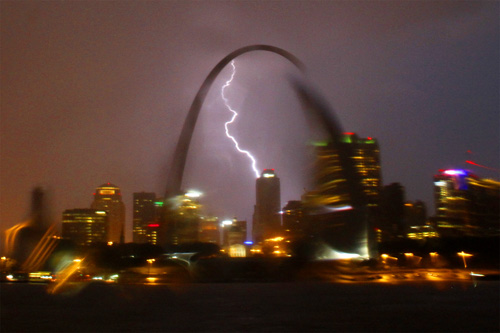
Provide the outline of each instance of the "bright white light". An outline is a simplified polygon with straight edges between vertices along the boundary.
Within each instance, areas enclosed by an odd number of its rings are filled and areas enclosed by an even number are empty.
[[[462,176],[466,175],[466,172],[463,170],[445,170],[443,173],[447,175],[454,176],[458,175],[462,175]]]
[[[226,136],[232,140],[234,144],[236,149],[241,153],[245,154],[252,161],[251,166],[257,178],[259,178],[259,173],[256,166],[256,162],[255,158],[251,155],[249,151],[240,149],[239,144],[235,138],[231,135],[229,133],[228,125],[234,122],[238,114],[229,104],[229,102],[224,93],[226,88],[230,85],[234,77],[236,72],[236,68],[234,64],[234,60],[230,63],[232,67],[232,73],[230,78],[223,86],[221,90],[221,96],[225,104],[229,111],[233,113],[231,120],[227,121],[224,126],[225,126],[225,130]]]
[[[201,196],[202,194],[203,193],[195,190],[189,190],[185,195],[186,197],[193,198],[197,198]]]
[[[433,183],[437,186],[445,186],[446,184],[446,182],[444,181],[437,181]]]
[[[328,210],[336,212],[340,211],[344,211],[353,209],[353,207],[349,205],[344,205],[346,206],[329,207],[327,207]]]
[[[228,225],[232,225],[233,224],[232,220],[225,220],[223,221],[222,222],[222,226]]]

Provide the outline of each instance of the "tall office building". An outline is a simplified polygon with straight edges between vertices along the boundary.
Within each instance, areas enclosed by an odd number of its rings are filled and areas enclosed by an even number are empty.
[[[266,239],[275,237],[281,235],[282,231],[281,224],[281,216],[280,212],[281,208],[280,197],[280,180],[276,175],[274,169],[264,169],[260,177],[256,181],[256,203],[254,208],[253,223],[253,234],[255,242],[260,242]]]
[[[352,204],[352,199],[349,194],[350,190],[347,186],[353,186],[348,183],[340,161],[340,150],[347,151],[355,170],[356,185],[361,186],[368,206],[376,206],[378,203],[381,186],[380,152],[377,140],[371,137],[365,138],[359,138],[354,132],[344,133],[339,143],[334,144],[330,142],[320,142],[316,144],[316,152],[317,156],[315,180],[316,184],[315,199],[317,204],[323,206],[344,206]]]
[[[379,196],[381,187],[380,154],[377,140],[373,138],[360,138],[354,133],[344,133],[336,142],[319,142],[315,144],[316,157],[314,177],[315,189],[304,195],[304,201],[307,212],[308,226],[308,232],[320,237],[336,249],[345,252],[358,254],[362,256],[375,255],[375,235],[373,231],[377,223]]]
[[[284,232],[285,237],[290,240],[294,240],[302,238],[307,232],[305,221],[306,222],[304,211],[304,205],[302,201],[296,200],[288,201],[286,205],[282,208],[282,220]]]
[[[62,227],[62,237],[65,239],[69,239],[79,246],[87,246],[99,242],[106,242],[107,240],[106,230],[107,222],[107,213],[104,211],[92,209],[68,209],[63,212]]]
[[[500,182],[489,179],[482,179],[468,170],[454,169],[442,170],[434,177],[436,214],[433,219],[438,229],[439,233],[443,236],[479,236],[500,235]]]
[[[156,197],[155,193],[139,192],[141,193],[133,193],[133,243],[148,243],[148,238],[147,234],[149,225],[155,225],[157,215],[156,212],[157,211],[155,203],[156,201]]]
[[[125,225],[125,206],[122,200],[120,188],[112,184],[108,183],[100,186],[96,189],[96,193],[94,193],[94,199],[90,208],[107,212],[108,218],[106,227],[107,237],[107,241],[115,242],[116,243],[124,241]]]
[[[198,242],[200,222],[202,218],[201,210],[202,206],[198,200],[201,195],[202,194],[194,191],[187,191],[184,195],[180,195],[172,199],[171,199],[173,211],[171,213],[171,218],[170,225],[167,226],[167,244],[172,244],[176,245],[186,243]]]

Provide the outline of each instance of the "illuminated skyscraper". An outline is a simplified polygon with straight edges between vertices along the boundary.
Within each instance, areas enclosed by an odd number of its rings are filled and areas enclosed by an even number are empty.
[[[468,170],[454,169],[448,170],[440,170],[439,174],[434,175],[436,216],[435,215],[434,220],[439,232],[443,236],[461,236],[465,235],[470,236],[500,235],[500,182],[489,179],[482,179],[477,176]]]
[[[265,239],[278,236],[282,233],[281,222],[281,216],[280,212],[281,208],[280,197],[280,180],[276,175],[274,169],[264,169],[260,177],[256,181],[256,203],[254,208],[253,223],[253,229],[254,241],[259,242]]]
[[[147,233],[148,225],[154,224],[156,217],[156,210],[157,210],[155,205],[156,197],[155,193],[139,192],[141,193],[133,193],[133,243],[147,243],[148,241]]]
[[[189,191],[183,195],[180,195],[172,199],[173,215],[171,222],[167,229],[168,231],[167,243],[176,245],[186,243],[198,242],[199,225],[202,217],[201,212],[202,207],[198,200],[201,195],[201,193],[193,191]]]
[[[380,152],[377,140],[371,137],[365,138],[360,138],[354,133],[344,133],[341,141],[335,145],[329,142],[316,143],[317,160],[316,187],[316,195],[317,204],[324,206],[342,206],[351,205],[351,198],[349,196],[348,183],[344,175],[339,158],[339,150],[343,150],[348,151],[353,162],[356,173],[356,183],[361,186],[365,195],[368,206],[377,206],[381,187]]]
[[[375,237],[372,231],[376,224],[377,210],[381,186],[380,153],[377,140],[373,138],[360,138],[354,133],[344,133],[337,142],[316,142],[316,158],[314,178],[315,184],[315,189],[304,196],[305,203],[308,213],[308,230],[341,251],[357,253],[363,256],[373,254]]]
[[[106,236],[107,212],[93,209],[70,209],[63,212],[62,229],[62,237],[72,241],[79,246],[87,246],[99,242],[106,242],[107,238]]]
[[[108,183],[100,186],[96,189],[96,193],[94,193],[94,199],[90,208],[107,212],[108,216],[106,229],[107,235],[107,241],[116,242],[124,242],[125,222],[125,206],[122,201],[120,188],[112,184]]]

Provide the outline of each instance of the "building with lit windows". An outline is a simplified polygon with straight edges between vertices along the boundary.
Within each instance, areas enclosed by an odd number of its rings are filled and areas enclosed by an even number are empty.
[[[489,179],[482,179],[468,170],[456,169],[449,169],[447,170],[440,170],[438,174],[434,176],[435,201],[436,211],[433,220],[438,229],[438,232],[443,236],[488,236],[500,234],[500,182]]]
[[[156,223],[156,197],[155,193],[141,192],[137,193],[133,193],[133,243],[148,243],[148,239],[147,234],[148,225]]]
[[[172,209],[173,209],[168,228],[167,227],[168,232],[167,243],[176,245],[180,244],[197,242],[198,240],[199,225],[202,217],[202,206],[199,201],[201,193],[194,191],[187,191],[184,195],[180,195],[172,199]]]
[[[199,227],[198,238],[200,242],[220,244],[220,236],[219,219],[216,217],[202,217],[199,223]]]
[[[247,239],[247,221],[243,220],[237,220],[237,218],[233,218],[232,220],[226,220],[222,221],[221,225],[222,229],[222,245],[225,247],[231,246],[237,244],[244,244]]]
[[[375,236],[372,232],[377,224],[379,199],[381,188],[380,152],[378,142],[374,137],[360,138],[354,133],[344,133],[338,140],[326,142],[315,142],[315,148],[316,156],[314,178],[315,187],[313,191],[309,191],[303,198],[307,214],[308,233],[316,235],[341,251],[357,253],[363,256],[372,251]]]
[[[106,231],[107,221],[107,213],[104,211],[92,209],[71,209],[63,211],[62,228],[62,238],[70,240],[79,246],[87,246],[95,243],[107,241],[107,235]]]
[[[107,212],[108,217],[106,229],[107,237],[107,241],[115,242],[116,243],[124,241],[125,223],[125,206],[122,200],[120,188],[112,184],[108,183],[99,186],[94,194],[94,199],[91,205],[92,210],[93,209]]]
[[[282,220],[285,238],[289,240],[293,240],[302,238],[307,232],[306,220],[304,212],[304,205],[302,201],[298,200],[288,201],[282,210]]]
[[[264,169],[260,177],[256,181],[256,203],[254,208],[253,223],[253,233],[254,241],[260,242],[267,238],[270,238],[278,236],[282,233],[281,222],[281,216],[280,212],[281,208],[280,180],[273,169]]]
[[[165,228],[161,215],[163,212],[164,201],[160,198],[156,198],[153,203],[154,205],[154,215],[153,219],[146,223],[146,219],[144,222],[144,230],[145,234],[146,242],[155,245],[163,245],[166,243],[165,232],[164,233]]]
[[[330,142],[320,142],[316,143],[316,152],[317,156],[315,180],[316,186],[315,200],[318,205],[327,206],[343,206],[351,204],[351,200],[347,186],[350,186],[345,178],[344,174],[345,170],[342,169],[339,154],[341,150],[349,152],[350,158],[354,165],[357,181],[360,184],[365,195],[368,206],[376,206],[378,203],[382,180],[381,178],[380,157],[380,152],[378,143],[376,139],[370,137],[366,138],[360,138],[354,133],[348,132],[343,135],[340,142],[334,144]]]

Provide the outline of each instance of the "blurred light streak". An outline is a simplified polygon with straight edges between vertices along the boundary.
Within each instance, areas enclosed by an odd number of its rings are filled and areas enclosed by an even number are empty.
[[[80,266],[84,259],[74,259],[65,269],[57,273],[57,277],[58,277],[56,281],[48,290],[49,293],[54,294],[63,286],[64,286],[70,277],[79,269],[80,269]]]
[[[57,229],[56,231],[57,224],[53,223],[47,230],[25,261],[22,266],[24,271],[38,271],[45,262],[58,244]]]
[[[20,230],[30,224],[30,220],[23,222],[16,225],[10,228],[5,231],[6,236],[5,245],[6,249],[5,249],[8,256],[12,257],[14,250],[16,238]]]
[[[226,122],[224,126],[225,126],[225,130],[226,136],[232,140],[234,144],[236,149],[241,153],[245,154],[252,161],[251,166],[257,178],[259,178],[259,173],[256,166],[256,161],[249,151],[240,149],[239,144],[233,136],[229,134],[229,130],[228,125],[233,123],[238,115],[238,113],[229,105],[229,101],[224,94],[225,90],[232,82],[236,72],[236,68],[234,64],[234,60],[232,60],[230,64],[232,67],[232,73],[230,78],[223,86],[221,90],[221,96],[228,110],[233,113],[231,120]]]
[[[456,253],[463,258],[464,268],[468,267],[467,266],[465,257],[470,257],[474,255],[463,252],[465,251],[460,251],[462,252]]]
[[[498,172],[500,172],[500,169],[493,168],[478,164],[472,161],[468,160],[465,161],[465,162],[472,165],[480,167],[486,169]]]

